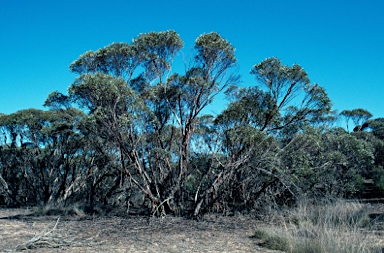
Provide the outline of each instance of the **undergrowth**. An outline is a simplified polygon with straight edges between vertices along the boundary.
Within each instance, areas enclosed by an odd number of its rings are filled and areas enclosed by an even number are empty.
[[[379,237],[372,232],[370,228],[375,221],[370,219],[369,214],[371,206],[367,204],[363,204],[354,202],[338,201],[337,203],[318,205],[305,203],[300,205],[294,209],[276,214],[270,217],[273,225],[258,228],[253,236],[259,240],[259,245],[270,249],[293,253],[375,253],[382,252],[382,242]]]

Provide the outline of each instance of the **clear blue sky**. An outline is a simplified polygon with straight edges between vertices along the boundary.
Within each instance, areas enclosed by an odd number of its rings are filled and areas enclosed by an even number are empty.
[[[70,63],[87,50],[95,50],[117,41],[129,42],[140,33],[173,29],[180,34],[185,43],[184,53],[189,54],[195,40],[200,34],[214,31],[219,33],[234,45],[244,86],[256,84],[249,74],[250,67],[266,58],[275,56],[280,58],[284,64],[298,63],[307,71],[312,82],[318,83],[326,89],[336,110],[363,108],[373,113],[374,117],[384,117],[384,0],[325,0],[321,1],[301,0],[280,1],[274,0],[220,0],[171,1],[163,0],[134,1],[110,0],[106,1],[58,0],[0,0],[0,113],[8,114],[22,109],[33,108],[41,108],[48,94],[55,90],[65,93],[76,76],[70,73],[68,67]],[[221,100],[214,105],[224,105]],[[217,106],[214,110],[218,112],[222,109]]]

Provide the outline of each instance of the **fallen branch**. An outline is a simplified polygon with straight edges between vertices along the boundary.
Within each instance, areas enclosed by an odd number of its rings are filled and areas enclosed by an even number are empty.
[[[36,248],[41,248],[45,247],[52,248],[58,248],[64,246],[68,246],[72,241],[65,240],[62,235],[53,233],[56,229],[60,219],[60,216],[55,223],[54,227],[51,229],[47,231],[45,230],[39,235],[34,236],[33,238],[23,244],[17,245],[16,250],[26,250]]]

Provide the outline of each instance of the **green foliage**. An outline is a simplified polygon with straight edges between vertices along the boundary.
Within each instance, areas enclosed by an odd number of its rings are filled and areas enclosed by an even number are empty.
[[[384,168],[382,166],[378,166],[373,169],[372,174],[375,187],[377,187],[380,191],[384,191]]]
[[[352,120],[355,126],[354,131],[361,131],[362,129],[362,124],[366,122],[368,119],[372,117],[372,114],[366,110],[365,109],[357,108],[359,109],[349,110],[343,110],[340,114],[341,116],[345,118],[347,125],[347,129],[348,131],[348,126],[349,120]]]
[[[249,89],[232,87],[227,93],[227,96],[231,97],[234,101],[230,103],[227,109],[217,117],[216,122],[220,124],[229,124],[232,126],[235,124],[248,124],[261,130],[267,120],[271,126],[278,126],[281,120],[280,113],[271,95],[261,90],[257,87],[247,88]]]
[[[4,136],[13,136],[9,142],[5,137],[3,147],[0,151],[0,175],[2,179],[5,192],[5,201],[9,206],[32,205],[38,205],[45,204],[49,202],[64,202],[71,197],[72,192],[69,188],[75,189],[80,186],[80,176],[72,173],[76,171],[76,167],[81,165],[78,158],[83,145],[81,135],[77,133],[76,126],[84,115],[81,111],[72,108],[67,110],[44,111],[33,109],[23,110],[4,117],[0,127],[3,129]]]
[[[140,34],[137,38],[133,39],[133,45],[137,47],[137,48],[140,53],[143,60],[142,64],[146,71],[145,76],[150,80],[160,78],[160,82],[162,82],[161,76],[166,72],[170,70],[171,66],[171,62],[174,57],[177,53],[183,46],[183,42],[179,36],[176,32],[171,30],[172,31],[158,32],[160,33],[152,32],[144,34]]]
[[[375,136],[381,140],[384,140],[384,118],[376,118],[378,119],[369,120],[365,122],[362,126],[362,130],[369,129],[370,129]]]
[[[234,116],[252,124],[257,127],[262,131],[273,131],[280,130],[292,125],[299,125],[305,122],[317,123],[325,120],[330,112],[331,103],[324,89],[316,84],[310,84],[307,74],[300,66],[296,64],[291,67],[282,65],[278,58],[268,58],[253,67],[251,74],[255,75],[256,79],[261,85],[260,87],[255,87],[239,89],[232,87],[228,93],[229,96],[235,100],[230,104],[228,109],[223,114],[229,113],[228,117]],[[297,97],[301,98],[297,102]]]
[[[88,52],[71,65],[71,69],[81,75],[69,89],[70,99],[87,110],[87,129],[104,139],[116,149],[119,155],[120,170],[149,198],[155,210],[159,210],[158,205],[166,199],[171,199],[173,203],[168,202],[165,208],[174,210],[183,204],[182,189],[190,172],[188,164],[190,159],[191,141],[202,124],[200,116],[203,109],[212,102],[213,98],[227,83],[222,83],[228,70],[235,62],[233,47],[216,33],[200,36],[196,42],[197,52],[193,66],[183,75],[170,74],[172,59],[182,47],[183,43],[178,34],[173,31],[143,33],[133,40],[132,45],[114,44],[94,52]],[[135,54],[130,54],[128,58],[130,63],[134,61],[137,65],[129,65],[132,71],[127,70],[126,66],[120,64],[119,59],[125,59],[126,55],[122,56],[121,49],[128,47],[135,50]],[[135,77],[131,76],[138,65],[144,70]],[[128,73],[128,79],[124,76],[120,73]]]
[[[142,57],[138,50],[135,46],[124,43],[114,43],[106,47],[98,50],[96,52],[92,51],[88,51],[82,55],[70,65],[70,71],[80,74],[101,72],[102,73],[111,73],[112,75],[120,77],[125,76],[129,79],[131,78],[136,68],[140,65],[142,61]]]
[[[307,138],[299,136],[309,127],[329,122],[331,103],[324,89],[316,84],[310,84],[306,72],[298,65],[288,66],[282,65],[278,58],[269,58],[256,65],[251,71],[261,86],[246,88],[239,88],[232,85],[226,92],[228,97],[232,100],[228,107],[215,119],[215,125],[222,137],[221,141],[223,154],[231,158],[236,157],[237,164],[231,173],[231,181],[228,185],[227,201],[241,203],[250,208],[254,208],[262,204],[262,198],[271,201],[286,204],[306,190],[305,185],[308,179],[308,187],[312,190],[316,182],[310,182],[311,178],[316,179],[314,170],[311,161],[317,153],[310,153],[306,150],[301,151],[302,143],[295,147],[295,143],[301,143],[300,138]],[[227,164],[232,164],[232,160],[228,159]],[[240,191],[236,189],[244,189]]]
[[[282,65],[278,58],[267,58],[259,64],[254,65],[253,69],[251,70],[251,74],[255,75],[256,79],[263,85],[266,87],[267,91],[271,96],[273,100],[277,103],[279,108],[286,106],[287,104],[291,102],[297,92],[309,85],[310,82],[306,72],[299,65],[295,64],[291,67]]]
[[[71,99],[76,102],[91,113],[95,115],[100,114],[102,117],[106,113],[110,117],[125,115],[126,120],[132,117],[138,112],[146,108],[145,107],[142,101],[138,96],[136,92],[132,90],[122,78],[118,78],[102,73],[97,73],[95,74],[84,74],[75,80],[72,86],[69,87],[69,91]]]
[[[334,131],[320,132],[310,128],[308,131],[295,137],[281,154],[286,168],[293,173],[293,181],[305,192],[312,194],[326,195],[351,196],[363,190],[362,178],[372,169],[374,158],[372,146],[368,143],[345,132],[332,132]]]
[[[238,87],[239,78],[233,70],[237,63],[234,46],[216,32],[200,35],[196,40],[189,63],[183,73],[173,73],[173,61],[185,44],[175,31],[141,33],[129,43],[116,42],[94,51],[87,51],[70,64],[70,70],[79,75],[70,86],[66,95],[56,91],[49,94],[44,104],[48,110],[26,109],[7,115],[0,113],[0,204],[11,206],[43,205],[64,206],[82,202],[88,211],[100,204],[129,208],[132,204],[158,215],[169,213],[199,217],[201,213],[216,210],[227,214],[237,211],[254,211],[286,205],[293,205],[304,196],[315,199],[362,196],[368,182],[374,182],[376,189],[382,189],[384,158],[383,118],[370,119],[372,115],[364,109],[345,110],[340,115],[355,123],[354,133],[331,127],[336,115],[331,110],[331,102],[324,88],[310,81],[307,72],[298,64],[286,66],[277,58],[268,58],[253,66],[251,73],[258,82],[252,87]],[[230,102],[219,115],[213,116],[203,112],[224,89]]]
[[[70,108],[70,102],[69,97],[57,91],[54,91],[48,95],[48,97],[45,101],[44,106],[49,108],[53,109]]]
[[[202,68],[206,71],[206,75],[211,75],[215,79],[232,66],[236,63],[236,59],[234,53],[235,49],[228,41],[224,39],[216,32],[213,32],[208,34],[204,34],[198,37],[195,43],[195,48],[197,51],[196,59],[198,63],[202,64]]]

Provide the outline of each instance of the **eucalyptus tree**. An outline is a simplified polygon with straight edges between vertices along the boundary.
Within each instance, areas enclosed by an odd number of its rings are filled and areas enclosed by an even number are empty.
[[[373,135],[382,140],[384,140],[384,118],[378,118],[374,119],[368,120],[361,125],[361,130],[363,131],[368,130],[366,131],[372,132]]]
[[[373,146],[375,160],[374,161],[374,168],[367,173],[366,178],[373,179],[374,185],[376,187],[375,192],[377,197],[382,197],[384,190],[384,118],[377,118],[375,119],[371,119],[367,121],[361,125],[360,131],[352,133],[356,137],[365,141],[369,143]]]
[[[76,131],[76,125],[82,116],[81,112],[75,109],[71,109],[59,111],[45,111],[34,109],[28,109],[19,111],[10,115],[2,116],[0,124],[5,141],[1,150],[1,165],[0,172],[2,179],[3,186],[6,190],[8,200],[15,205],[38,205],[50,203],[62,203],[69,199],[80,184],[79,179],[79,172],[76,168],[77,162],[73,161],[77,158],[80,149],[82,148],[81,137]],[[7,140],[7,136],[11,136],[10,140]]]
[[[20,179],[22,174],[20,173],[19,168],[20,168],[18,158],[19,156],[17,148],[17,140],[19,135],[19,131],[20,127],[18,126],[16,117],[12,114],[10,115],[2,114],[0,117],[1,141],[0,156],[0,191],[2,202],[8,206],[17,206],[22,205],[23,201],[20,197],[19,192],[19,188],[22,184]],[[14,181],[15,185],[9,183]]]
[[[278,58],[268,58],[257,64],[250,70],[258,82],[256,86],[247,88],[232,87],[226,92],[231,102],[227,107],[215,120],[216,127],[221,131],[222,152],[229,158],[239,159],[240,163],[231,163],[237,165],[228,170],[234,175],[231,182],[238,185],[228,189],[228,196],[232,196],[230,201],[239,201],[245,203],[251,198],[247,191],[238,191],[242,188],[247,189],[251,188],[253,204],[261,196],[275,187],[274,194],[288,188],[294,196],[297,189],[292,179],[291,172],[284,169],[281,155],[284,150],[294,139],[297,133],[304,130],[307,125],[317,125],[322,122],[331,120],[331,102],[325,90],[317,84],[311,84],[307,74],[303,68],[297,64],[290,66],[283,65]]]
[[[358,136],[350,134],[341,128],[329,129],[325,131],[320,129],[310,128],[303,132],[297,135],[294,142],[290,145],[286,147],[282,153],[282,161],[284,166],[291,174],[294,182],[299,186],[301,193],[308,197],[315,199],[342,197],[357,197],[364,191],[364,179],[370,179],[375,159],[375,149],[371,142]]]
[[[36,192],[38,185],[34,182],[38,179],[34,178],[27,179],[34,160],[32,154],[35,142],[39,145],[44,142],[42,135],[40,132],[45,121],[42,111],[33,109],[23,110],[7,115],[3,115],[0,119],[0,127],[2,130],[2,134],[3,140],[0,159],[1,159],[1,178],[3,189],[5,189],[5,198],[8,204],[18,206],[28,204],[28,198],[32,203],[36,203],[35,200],[39,197],[35,195],[43,192]],[[38,153],[34,153],[35,157]]]
[[[72,63],[70,68],[80,75],[69,88],[70,97],[88,112],[88,121],[93,123],[99,136],[114,145],[117,152],[121,170],[151,202],[152,211],[170,211],[178,213],[185,211],[182,191],[190,169],[191,140],[202,121],[200,119],[203,109],[212,102],[214,96],[230,83],[237,79],[226,73],[235,64],[234,47],[217,33],[203,34],[196,41],[193,62],[184,75],[171,73],[172,61],[184,44],[178,34],[173,31],[141,34],[130,44],[122,43],[112,45],[94,52],[88,52]]]
[[[349,122],[351,119],[354,124],[354,131],[361,131],[363,128],[363,123],[366,123],[373,115],[368,111],[364,109],[358,108],[359,109],[348,110],[344,110],[339,114],[345,119],[346,123],[347,131],[349,131]]]
[[[323,88],[317,84],[311,84],[308,75],[300,65],[295,64],[291,67],[282,64],[278,58],[268,58],[258,64],[254,65],[251,71],[260,85],[260,89],[263,90],[268,98],[267,102],[272,103],[271,108],[266,111],[263,123],[259,126],[261,131],[267,131],[269,132],[285,128],[289,125],[305,121],[314,123],[322,119],[330,113],[331,106],[331,102]]]

